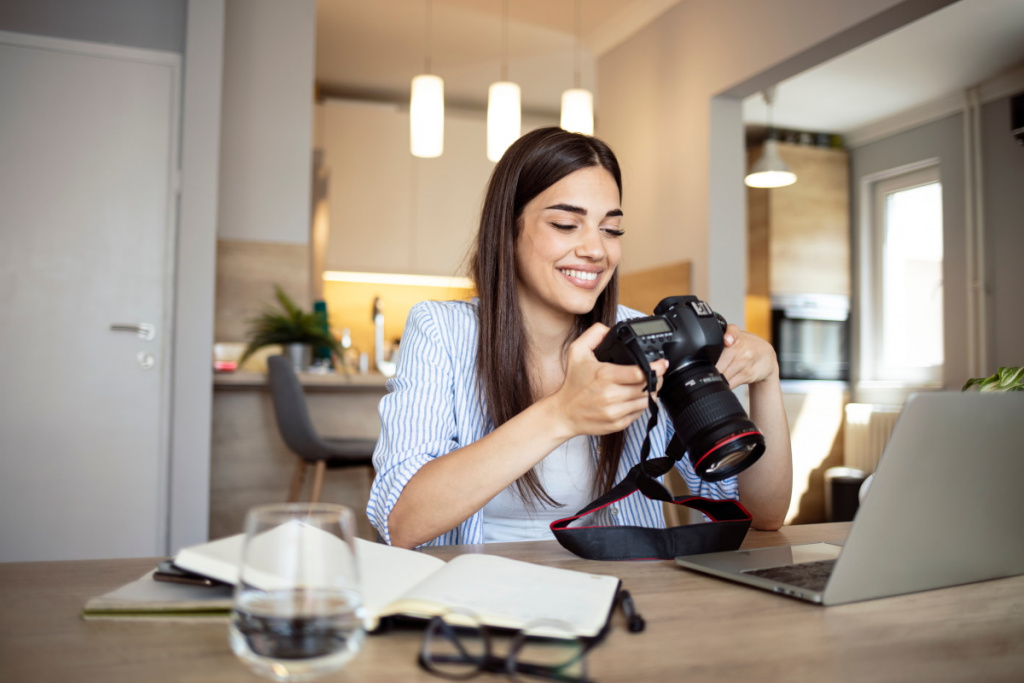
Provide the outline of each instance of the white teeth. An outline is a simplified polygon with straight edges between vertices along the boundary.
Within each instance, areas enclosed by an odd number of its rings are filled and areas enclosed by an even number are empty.
[[[589,272],[573,270],[561,269],[559,270],[568,276],[581,280],[592,281],[597,279],[598,274],[595,272]]]

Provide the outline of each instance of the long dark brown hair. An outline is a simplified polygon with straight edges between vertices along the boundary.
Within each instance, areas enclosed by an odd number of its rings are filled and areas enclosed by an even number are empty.
[[[622,196],[621,174],[617,160],[608,146],[596,138],[555,128],[541,128],[526,134],[510,146],[494,169],[487,188],[478,235],[470,267],[479,298],[480,329],[478,343],[477,370],[481,395],[486,402],[488,416],[496,428],[529,407],[534,401],[527,360],[527,338],[517,292],[516,244],[521,229],[520,216],[526,204],[546,189],[571,173],[586,167],[602,167],[612,175]],[[615,323],[618,299],[618,275],[616,271],[590,312],[577,316],[568,344],[596,322],[611,326]],[[593,484],[596,493],[605,492],[614,484],[624,442],[624,433],[620,431],[600,437],[596,480]],[[559,505],[543,488],[535,471],[531,469],[516,481],[520,496],[530,504],[541,501],[549,505]]]

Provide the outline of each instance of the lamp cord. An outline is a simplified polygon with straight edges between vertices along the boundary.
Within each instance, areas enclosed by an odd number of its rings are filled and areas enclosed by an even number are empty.
[[[425,41],[425,74],[431,74],[432,64],[432,0],[426,0],[426,18]]]
[[[575,35],[574,74],[574,86],[577,90],[581,88],[581,0],[576,0],[575,5]]]
[[[502,54],[501,81],[508,81],[508,0],[503,0],[502,9]]]

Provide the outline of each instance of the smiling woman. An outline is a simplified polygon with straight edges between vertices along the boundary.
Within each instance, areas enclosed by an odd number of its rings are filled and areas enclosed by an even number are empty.
[[[622,239],[621,176],[615,154],[599,139],[545,127],[525,135],[511,146],[496,166],[487,189],[471,270],[479,297],[469,302],[423,302],[412,309],[404,331],[398,372],[380,406],[382,431],[374,457],[376,476],[367,510],[370,519],[385,541],[400,546],[550,539],[549,522],[569,515],[609,488],[639,461],[648,405],[645,376],[638,367],[598,362],[593,351],[614,322],[643,314],[616,304]],[[789,444],[774,354],[767,343],[731,326],[718,368],[732,385],[751,384],[752,415],[772,446],[764,458],[744,474],[755,526],[778,527],[789,500]],[[660,502],[630,498],[617,504],[616,521],[621,524],[664,527]],[[740,483],[733,478],[702,486],[704,495],[714,498],[737,497]],[[651,434],[652,452],[663,452],[673,434],[672,424],[660,424]],[[679,470],[694,491],[701,485],[691,466],[683,462]],[[653,364],[660,378],[668,365],[663,361]]]

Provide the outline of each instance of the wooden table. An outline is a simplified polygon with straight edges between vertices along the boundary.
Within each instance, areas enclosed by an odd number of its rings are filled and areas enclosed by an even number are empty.
[[[616,613],[608,639],[590,654],[590,673],[598,682],[803,681],[1024,681],[1024,576],[854,604],[824,608],[682,570],[669,561],[595,562],[578,559],[552,541],[443,548],[431,552],[446,559],[465,552],[486,552],[546,564],[621,577],[649,625],[642,634],[627,633],[622,615]],[[259,681],[229,651],[224,623],[183,624],[152,622],[82,621],[78,614],[86,600],[141,576],[155,564],[151,559],[0,564],[0,682],[214,682]],[[369,637],[362,652],[341,672],[325,677],[323,681],[439,681],[415,665],[420,632],[398,631]],[[785,527],[781,532],[749,532],[745,548],[845,538],[848,523]],[[482,676],[476,680],[506,680],[498,676]]]

